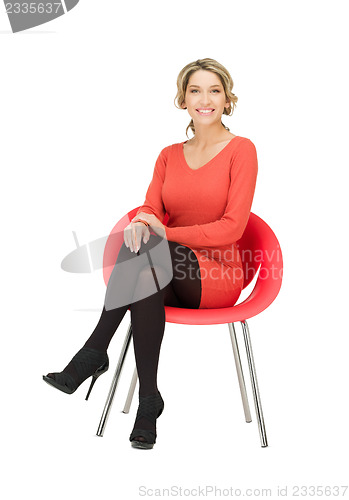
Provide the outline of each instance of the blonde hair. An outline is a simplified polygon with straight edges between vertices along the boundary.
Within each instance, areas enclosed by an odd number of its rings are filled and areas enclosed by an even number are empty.
[[[218,75],[223,86],[226,97],[230,102],[229,108],[224,108],[223,113],[229,116],[233,114],[238,98],[232,91],[234,83],[230,74],[226,68],[214,59],[207,58],[203,59],[199,59],[186,65],[180,72],[177,78],[177,93],[174,100],[175,106],[179,109],[183,109],[181,106],[185,100],[186,91],[190,76],[196,71],[201,69],[211,71]],[[186,129],[186,134],[188,138],[188,131],[189,127],[195,135],[195,127],[192,119]],[[229,131],[229,128],[227,127],[221,122],[224,128]],[[176,105],[176,99],[178,105]]]

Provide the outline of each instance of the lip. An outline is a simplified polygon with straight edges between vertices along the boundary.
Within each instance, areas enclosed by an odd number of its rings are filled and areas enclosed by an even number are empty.
[[[216,110],[213,108],[199,108],[195,110],[197,111],[196,112],[202,116],[209,116]],[[210,113],[204,113],[200,112],[203,110],[210,110]]]

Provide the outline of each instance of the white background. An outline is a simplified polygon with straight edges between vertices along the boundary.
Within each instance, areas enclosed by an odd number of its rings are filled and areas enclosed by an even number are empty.
[[[348,74],[347,70],[348,12],[346,1],[169,1],[95,2],[83,0],[70,12],[53,22],[13,35],[4,8],[0,16],[1,72],[1,140],[2,322],[1,384],[2,454],[5,459],[5,498],[65,499],[138,498],[139,488],[189,488],[193,497],[205,486],[246,489],[270,488],[276,498],[278,487],[288,486],[288,496],[296,496],[295,486],[347,485],[348,412],[346,407],[348,374],[347,269]],[[249,322],[269,444],[261,449],[251,390],[248,386],[253,422],[245,424],[227,325],[190,326],[167,323],[159,367],[159,386],[165,401],[165,411],[157,423],[158,439],[153,451],[133,450],[128,440],[137,410],[136,397],[128,416],[121,413],[133,364],[133,352],[129,355],[103,439],[95,435],[129,317],[128,311],[109,347],[111,369],[98,380],[88,403],[84,399],[90,381],[69,396],[51,388],[42,381],[42,374],[62,370],[93,330],[99,318],[106,290],[101,271],[82,275],[62,272],[61,259],[75,247],[72,231],[76,231],[80,245],[107,234],[122,215],[143,203],[158,153],[169,144],[184,141],[189,115],[174,106],[177,74],[187,62],[211,56],[227,67],[235,81],[234,91],[240,100],[233,116],[222,119],[232,133],[252,139],[258,151],[259,171],[252,211],[264,219],[276,233],[282,248],[285,268],[282,290],[272,306]],[[240,325],[236,324],[247,379],[249,383]]]

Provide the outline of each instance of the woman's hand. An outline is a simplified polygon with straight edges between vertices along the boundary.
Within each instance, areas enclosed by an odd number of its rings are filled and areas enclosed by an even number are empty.
[[[124,240],[126,247],[130,248],[130,251],[137,253],[141,246],[141,241],[143,236],[143,241],[146,245],[150,237],[150,232],[148,227],[142,222],[137,222],[135,223],[131,222],[124,230]]]
[[[163,238],[166,238],[166,233],[165,228],[166,226],[161,223],[161,222],[155,215],[146,213],[145,212],[141,212],[134,217],[134,220],[141,219],[149,223],[154,232]]]

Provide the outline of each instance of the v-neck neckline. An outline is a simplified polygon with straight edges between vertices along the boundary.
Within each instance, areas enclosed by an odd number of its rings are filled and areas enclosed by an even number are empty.
[[[189,140],[179,143],[180,149],[180,155],[183,162],[183,164],[189,171],[194,172],[198,171],[208,166],[229,147],[234,140],[240,136],[235,136],[212,158],[207,162],[198,168],[194,169],[189,166],[187,162],[184,154],[184,150],[183,145]]]

